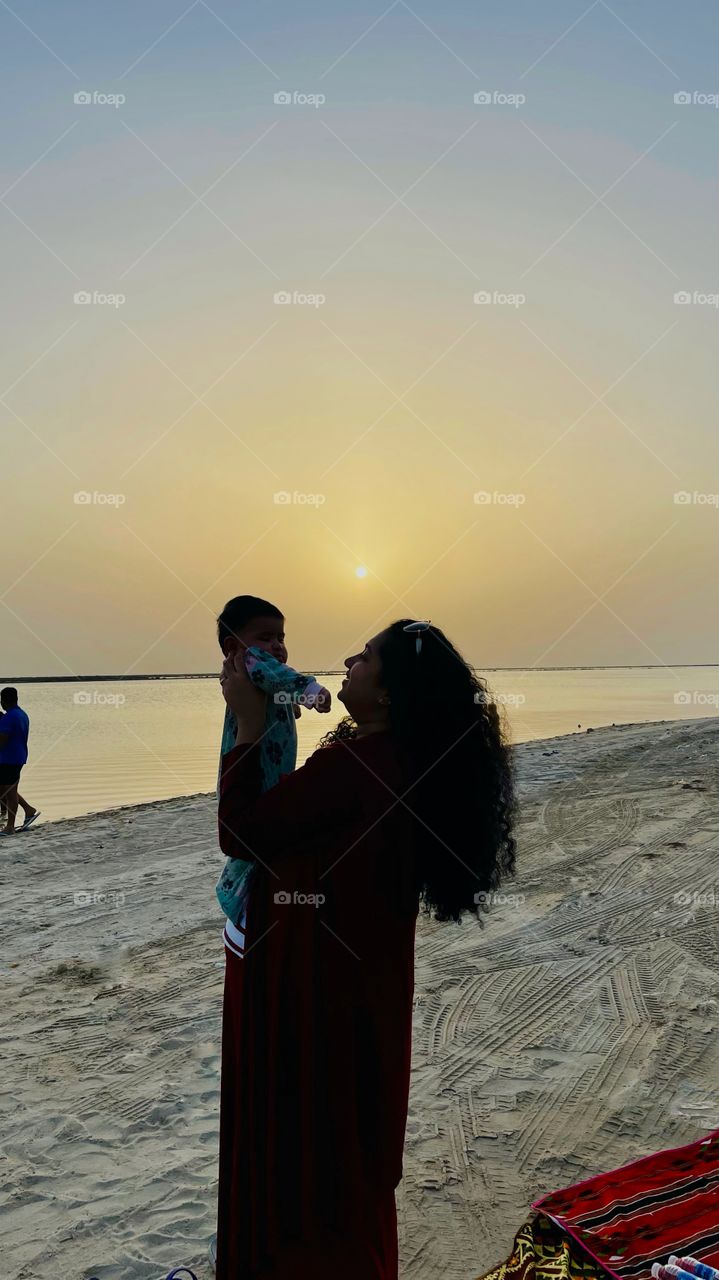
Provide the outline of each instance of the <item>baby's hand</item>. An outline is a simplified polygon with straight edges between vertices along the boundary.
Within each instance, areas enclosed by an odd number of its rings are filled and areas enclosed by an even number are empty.
[[[318,692],[314,694],[305,695],[305,705],[313,708],[320,713],[326,713],[330,711],[331,707],[331,693],[326,688],[321,686]]]

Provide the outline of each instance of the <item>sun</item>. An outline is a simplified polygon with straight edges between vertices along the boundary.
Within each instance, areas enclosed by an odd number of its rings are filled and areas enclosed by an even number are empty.
[[[356,567],[354,572],[356,577],[362,579],[366,577],[368,572],[367,567],[360,565]]]

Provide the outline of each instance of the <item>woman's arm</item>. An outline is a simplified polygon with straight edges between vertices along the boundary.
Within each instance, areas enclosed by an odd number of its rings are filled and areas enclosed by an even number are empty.
[[[223,758],[218,818],[220,847],[227,856],[257,861],[269,867],[293,854],[336,847],[338,828],[350,824],[361,812],[360,797],[365,769],[355,758],[351,750],[340,744],[318,749],[305,764],[261,795],[260,750],[257,742],[239,744]]]
[[[220,677],[221,686],[227,706],[234,716],[236,731],[235,744],[257,742],[263,737],[265,723],[267,695],[252,683],[245,666],[244,657],[237,653],[232,653],[225,658]]]

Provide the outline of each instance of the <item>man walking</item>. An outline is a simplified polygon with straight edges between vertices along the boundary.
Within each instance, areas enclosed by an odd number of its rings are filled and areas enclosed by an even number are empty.
[[[2,710],[0,717],[0,811],[6,818],[6,828],[0,832],[2,836],[14,834],[16,830],[15,824],[18,806],[24,810],[25,818],[22,829],[29,827],[39,815],[39,811],[25,801],[18,791],[21,771],[28,757],[29,716],[19,707],[17,689],[5,686],[0,692],[0,706]]]

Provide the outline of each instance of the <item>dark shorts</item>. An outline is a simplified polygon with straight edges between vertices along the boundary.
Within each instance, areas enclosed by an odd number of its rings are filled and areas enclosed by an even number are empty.
[[[0,764],[0,788],[11,787],[19,782],[21,771],[23,766],[16,764]]]

